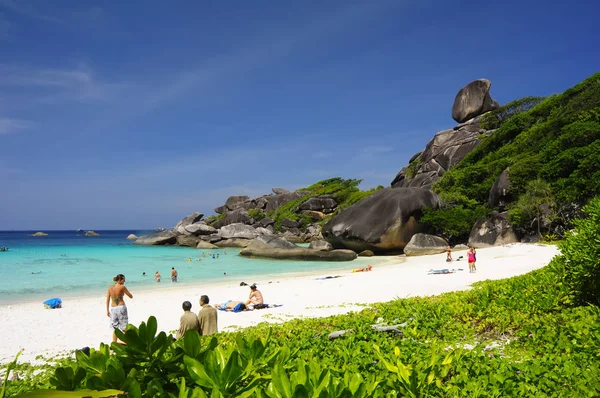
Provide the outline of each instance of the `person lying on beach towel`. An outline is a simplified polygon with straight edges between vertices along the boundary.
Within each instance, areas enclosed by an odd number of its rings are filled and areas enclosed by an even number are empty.
[[[342,277],[342,275],[336,275],[334,276],[329,276],[317,278],[314,279],[316,280],[324,280],[338,278]]]
[[[353,273],[356,272],[367,272],[372,270],[372,266],[371,265],[367,265],[369,266],[363,268],[353,269]]]
[[[433,270],[435,269],[430,269],[428,273],[428,274],[432,275],[431,274],[437,275],[438,274],[449,274],[457,272],[453,269],[452,270],[446,269],[439,269]]]
[[[247,309],[246,305],[241,301],[229,300],[221,304],[216,304],[215,306],[218,310],[225,311],[241,312]]]

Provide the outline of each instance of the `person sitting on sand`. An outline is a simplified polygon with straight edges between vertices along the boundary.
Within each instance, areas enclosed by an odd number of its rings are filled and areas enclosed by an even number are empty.
[[[194,330],[200,332],[199,320],[195,313],[191,313],[192,304],[188,301],[184,301],[182,305],[184,312],[180,319],[180,326],[176,334],[176,338],[179,339],[183,337],[188,330]]]
[[[246,305],[242,301],[228,300],[227,302],[220,304],[216,304],[214,307],[220,310],[227,311],[234,311],[237,307],[237,311],[242,311],[246,309]]]
[[[366,267],[352,270],[354,271],[352,272],[367,272],[372,270],[372,266],[370,265],[369,265]]]
[[[108,288],[106,299],[106,303],[107,315],[110,319],[111,325],[113,329],[113,334],[112,341],[117,342],[117,337],[114,331],[115,329],[119,329],[120,331],[124,332],[128,324],[128,317],[127,308],[122,296],[126,295],[131,299],[134,297],[124,285],[125,281],[125,277],[123,274],[119,274],[112,279],[116,283]]]
[[[199,301],[202,308],[201,309],[198,314],[198,318],[200,326],[200,335],[210,335],[218,332],[218,325],[217,318],[218,320],[217,310],[213,307],[209,305],[209,297],[206,295],[202,295]]]
[[[254,284],[253,283],[250,287],[251,291],[249,297],[249,299],[244,303],[246,307],[250,304],[257,305],[262,305],[264,302],[262,294],[257,288],[258,287]]]
[[[452,261],[451,248],[449,245],[446,250],[447,255],[446,258],[446,262],[450,262]]]
[[[157,271],[156,270],[155,277],[157,283],[161,282],[161,274]]]

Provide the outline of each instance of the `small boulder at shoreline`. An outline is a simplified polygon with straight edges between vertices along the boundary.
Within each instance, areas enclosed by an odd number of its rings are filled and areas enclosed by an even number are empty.
[[[37,237],[41,237],[48,236],[48,234],[43,232],[37,232],[35,233],[30,235],[30,236]]]

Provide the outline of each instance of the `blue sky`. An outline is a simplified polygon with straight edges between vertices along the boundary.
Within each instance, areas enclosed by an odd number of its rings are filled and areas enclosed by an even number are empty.
[[[299,188],[328,177],[363,178],[362,188],[388,185],[413,154],[422,149],[437,131],[455,126],[450,109],[457,91],[473,79],[484,77],[492,80],[492,97],[503,103],[527,95],[548,95],[561,92],[599,70],[600,5],[597,1],[555,2],[510,1],[498,2],[464,1],[262,1],[132,1],[124,2],[0,0],[0,229],[101,229],[170,227],[193,210],[209,214],[231,194],[255,196],[270,192],[271,187]]]

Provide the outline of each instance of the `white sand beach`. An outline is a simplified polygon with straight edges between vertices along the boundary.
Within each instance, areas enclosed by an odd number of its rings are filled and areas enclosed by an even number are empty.
[[[353,263],[348,262],[348,272],[339,274],[339,278],[321,279],[331,274],[314,274],[276,280],[249,280],[244,282],[258,284],[266,303],[282,305],[280,307],[237,313],[219,311],[219,331],[234,330],[239,327],[246,327],[263,322],[278,322],[301,317],[325,317],[365,308],[353,304],[382,302],[414,296],[425,296],[466,289],[474,282],[492,279],[500,279],[522,274],[545,266],[558,252],[557,247],[534,244],[514,244],[477,250],[477,273],[469,274],[465,251],[453,253],[454,260],[463,255],[462,261],[445,262],[446,254],[414,257],[395,256],[383,265],[376,265],[371,272],[352,273]],[[109,327],[109,319],[106,315],[104,294],[63,300],[63,309],[45,310],[40,301],[0,306],[0,363],[10,362],[19,350],[24,349],[19,362],[31,362],[39,355],[51,357],[84,347],[98,347],[101,342],[110,343],[112,331]],[[159,330],[172,331],[178,329],[182,302],[188,300],[193,303],[192,311],[197,313],[200,308],[198,302],[200,295],[207,294],[213,304],[229,300],[247,300],[250,288],[239,285],[241,280],[222,285],[186,287],[157,291],[147,290],[139,292],[132,291],[134,299],[126,299],[131,324],[138,325],[152,314],[157,318]],[[455,273],[439,275],[428,275],[429,269],[456,269]]]

